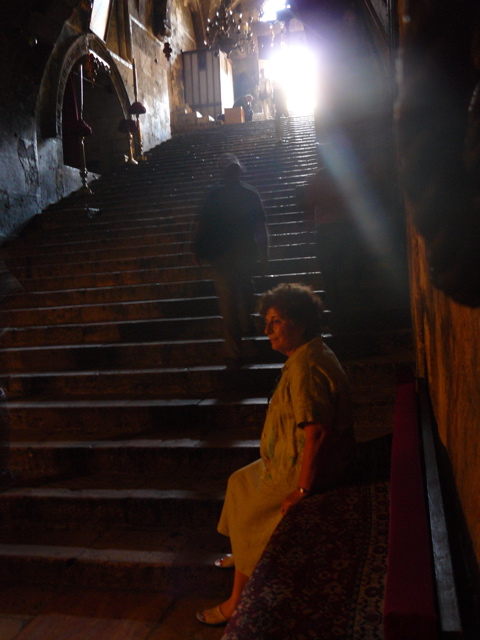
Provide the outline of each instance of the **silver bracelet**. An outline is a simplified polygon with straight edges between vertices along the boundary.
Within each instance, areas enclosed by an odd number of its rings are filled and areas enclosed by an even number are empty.
[[[308,494],[310,491],[310,489],[308,489],[301,487],[297,487],[297,490],[302,494]]]

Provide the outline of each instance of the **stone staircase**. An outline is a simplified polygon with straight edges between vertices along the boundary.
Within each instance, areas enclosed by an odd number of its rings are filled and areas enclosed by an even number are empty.
[[[258,188],[265,206],[272,247],[269,275],[254,278],[259,293],[282,281],[302,281],[322,289],[310,238],[296,193],[317,167],[312,118],[299,117],[286,120],[285,143],[277,144],[272,121],[232,125],[175,137],[149,153],[147,163],[126,166],[92,184],[93,195],[74,194],[40,215],[6,249],[6,265],[23,285],[23,292],[10,297],[0,314],[3,327],[0,356],[2,376],[12,418],[11,467],[17,481],[0,492],[0,574],[3,581],[42,585],[72,585],[161,591],[170,594],[225,595],[231,577],[213,567],[213,560],[228,546],[215,529],[227,478],[232,471],[258,457],[258,441],[269,396],[283,363],[261,332],[245,341],[249,364],[233,374],[222,365],[222,326],[209,267],[196,267],[189,249],[190,228],[197,208],[219,176],[218,160],[224,152],[233,152],[247,165],[246,181]],[[381,467],[392,425],[396,365],[412,361],[408,312],[404,297],[377,295],[373,280],[367,308],[352,308],[354,329],[324,337],[340,358],[352,383],[359,441],[363,442],[362,471],[367,479]]]

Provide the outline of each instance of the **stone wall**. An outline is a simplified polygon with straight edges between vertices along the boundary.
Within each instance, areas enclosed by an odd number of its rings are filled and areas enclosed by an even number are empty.
[[[431,285],[425,252],[425,243],[409,222],[409,230],[411,298],[417,353],[418,375],[428,379],[433,408],[441,439],[448,453],[453,469],[456,486],[477,558],[480,561],[480,445],[480,309],[473,309],[456,303]]]

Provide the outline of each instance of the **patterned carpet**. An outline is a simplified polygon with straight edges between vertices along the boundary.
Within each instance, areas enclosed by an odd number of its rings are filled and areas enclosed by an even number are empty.
[[[388,538],[389,506],[389,482],[382,482],[338,489],[334,491],[305,499],[293,508],[277,529],[246,587],[240,604],[227,626],[222,640],[383,640],[382,617]]]

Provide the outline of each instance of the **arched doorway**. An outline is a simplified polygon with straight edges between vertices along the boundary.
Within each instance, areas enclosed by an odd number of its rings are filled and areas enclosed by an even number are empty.
[[[64,164],[77,168],[82,168],[81,133],[85,133],[85,149],[86,169],[90,172],[100,174],[111,170],[124,162],[124,157],[128,152],[128,143],[125,134],[118,132],[118,124],[124,117],[122,107],[112,82],[110,69],[98,60],[91,53],[81,57],[73,67],[66,84],[62,108],[62,139]]]
[[[114,60],[103,42],[93,34],[87,34],[68,39],[59,44],[53,51],[45,71],[39,98],[39,126],[41,138],[56,138],[62,142],[64,164],[77,168],[81,167],[80,138],[81,119],[91,128],[91,135],[85,136],[86,167],[89,172],[102,173],[122,164],[128,152],[128,141],[125,135],[117,131],[121,120],[128,117],[130,103],[123,80]]]

